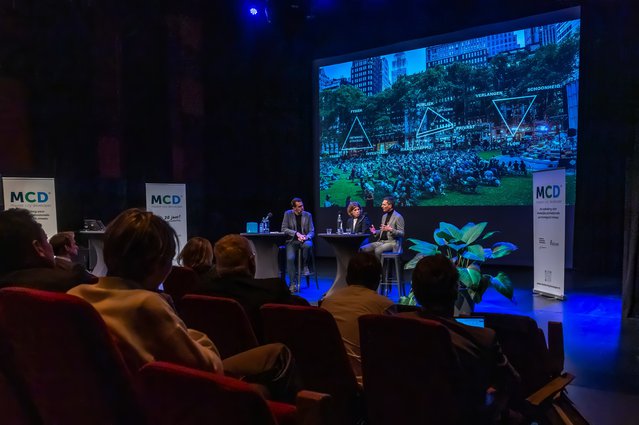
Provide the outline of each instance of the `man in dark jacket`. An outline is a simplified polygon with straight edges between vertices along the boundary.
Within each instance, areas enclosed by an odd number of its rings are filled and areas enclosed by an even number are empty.
[[[84,283],[94,283],[98,279],[83,270],[65,270],[55,267],[53,250],[41,225],[37,222],[28,210],[15,208],[0,212],[0,287],[16,286],[61,292],[65,292],[77,285]]]
[[[279,278],[254,279],[256,267],[255,262],[255,254],[249,240],[242,236],[235,234],[230,234],[217,241],[214,247],[214,254],[216,269],[218,275],[217,279],[203,280],[192,292],[198,294],[233,298],[241,304],[247,313],[252,323],[257,336],[261,338],[261,326],[259,309],[263,304],[272,303],[293,304],[295,302],[285,282]]]
[[[463,389],[465,401],[462,405],[469,409],[464,414],[474,417],[484,411],[487,394],[492,393],[492,389],[496,390],[495,399],[498,405],[505,406],[505,401],[519,383],[519,376],[502,352],[495,333],[492,329],[469,326],[458,322],[453,317],[454,305],[457,298],[459,277],[457,269],[453,263],[442,254],[423,257],[417,264],[413,272],[412,279],[413,292],[422,309],[417,312],[401,314],[437,321],[448,329],[463,373],[463,381],[459,387]]]
[[[287,272],[292,292],[298,292],[300,283],[300,276],[296,276],[295,260],[297,251],[300,250],[302,264],[304,268],[304,274],[308,275],[308,260],[313,244],[312,240],[314,236],[314,227],[312,215],[304,210],[304,204],[301,198],[293,198],[291,201],[291,209],[285,212],[282,220],[281,231],[287,235],[286,246]]]

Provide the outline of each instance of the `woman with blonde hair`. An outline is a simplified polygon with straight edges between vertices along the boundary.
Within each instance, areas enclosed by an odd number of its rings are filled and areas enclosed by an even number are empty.
[[[213,262],[213,251],[212,244],[206,238],[198,237],[194,237],[189,239],[177,258],[180,265],[190,268],[199,273],[206,273],[212,268]]]

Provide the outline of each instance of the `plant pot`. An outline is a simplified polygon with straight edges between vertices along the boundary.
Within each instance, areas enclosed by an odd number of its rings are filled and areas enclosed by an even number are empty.
[[[475,308],[475,303],[472,299],[468,291],[465,287],[460,287],[458,292],[458,296],[455,305],[455,316],[462,315],[469,315],[473,313]]]

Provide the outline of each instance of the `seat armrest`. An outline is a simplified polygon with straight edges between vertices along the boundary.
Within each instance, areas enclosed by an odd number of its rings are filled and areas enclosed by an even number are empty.
[[[548,346],[550,365],[550,371],[552,376],[559,376],[563,371],[565,358],[564,349],[564,345],[563,326],[561,322],[549,321],[548,324]]]
[[[296,405],[297,409],[297,425],[329,425],[335,423],[333,416],[334,412],[332,406],[333,401],[331,396],[328,394],[305,390],[301,390],[297,395]]]
[[[526,399],[527,403],[533,407],[538,407],[554,397],[564,389],[569,384],[575,379],[574,375],[568,373],[564,373],[551,381]]]

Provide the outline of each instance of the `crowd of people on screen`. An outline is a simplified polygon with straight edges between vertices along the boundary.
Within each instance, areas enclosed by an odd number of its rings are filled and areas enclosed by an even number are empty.
[[[328,192],[335,181],[347,179],[359,188],[352,193],[363,199],[373,199],[375,194],[384,193],[392,195],[396,199],[398,207],[419,206],[421,201],[445,195],[449,192],[472,193],[476,192],[479,186],[499,187],[504,176],[525,176],[529,173],[526,163],[520,158],[502,159],[483,159],[474,151],[451,149],[434,151],[420,151],[389,153],[382,156],[374,155],[364,155],[347,157],[323,158],[320,162],[320,190]],[[332,202],[324,206],[332,206]],[[372,206],[367,203],[368,209]]]

